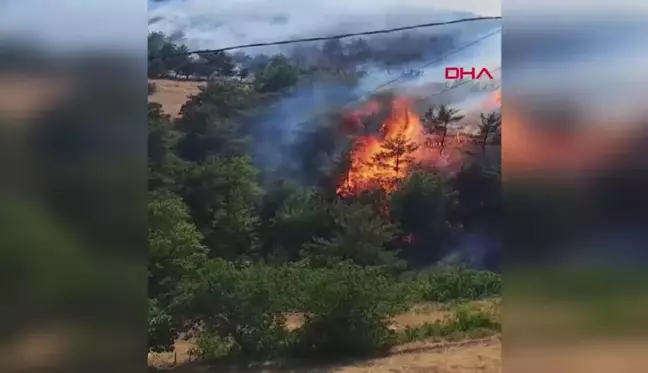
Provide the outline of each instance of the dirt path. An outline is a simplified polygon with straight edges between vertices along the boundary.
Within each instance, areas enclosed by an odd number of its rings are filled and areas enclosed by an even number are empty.
[[[451,342],[443,342],[423,341],[397,346],[389,356],[366,360],[342,362],[330,365],[302,365],[296,364],[281,367],[265,366],[250,368],[239,368],[228,366],[185,365],[169,370],[174,373],[341,373],[487,373],[501,373],[501,339],[497,336],[489,338]]]

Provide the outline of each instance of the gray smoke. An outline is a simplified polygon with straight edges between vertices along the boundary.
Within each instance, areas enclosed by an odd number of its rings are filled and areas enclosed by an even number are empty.
[[[482,2],[481,15],[469,10],[477,8],[469,1],[441,1],[431,6],[428,1],[418,0],[390,1],[376,0],[368,1],[316,0],[305,2],[293,0],[254,1],[250,0],[223,0],[216,2],[209,0],[159,1],[150,6],[149,30],[165,32],[193,49],[213,49],[242,44],[331,35],[446,21],[483,15],[498,15],[498,4],[490,4],[496,11],[486,12]],[[442,50],[420,45],[421,55],[419,59],[407,61],[387,68],[383,65],[371,62],[359,67],[367,73],[356,85],[329,82],[305,83],[255,121],[254,127],[260,129],[256,136],[254,149],[259,166],[278,177],[282,167],[295,168],[295,155],[289,149],[319,125],[326,126],[327,113],[335,112],[374,93],[378,87],[403,93],[433,94],[445,84],[445,66],[485,66],[492,70],[500,66],[501,44],[499,33],[466,49],[442,58],[449,50],[471,43],[499,28],[500,21],[484,21],[419,29],[408,33],[423,41],[435,36],[450,39],[451,43]],[[287,46],[244,49],[245,53],[252,55],[260,53],[268,54],[283,53],[290,55],[298,48],[308,61],[309,54],[318,55],[322,43],[305,43]],[[388,53],[398,54],[401,45],[393,39],[401,37],[403,33],[365,37],[373,47],[382,45]],[[462,105],[473,94],[470,90],[458,90],[437,98]],[[419,71],[408,78],[402,76],[409,71]],[[468,5],[461,9],[461,3]]]
[[[214,48],[240,44],[309,37],[405,26],[414,24],[444,21],[478,15],[500,15],[500,1],[454,0],[435,1],[433,5],[427,0],[402,0],[397,2],[385,0],[313,0],[309,1],[291,0],[170,0],[151,3],[149,7],[150,30],[163,32],[169,35],[182,33],[188,41],[188,46],[199,49]]]

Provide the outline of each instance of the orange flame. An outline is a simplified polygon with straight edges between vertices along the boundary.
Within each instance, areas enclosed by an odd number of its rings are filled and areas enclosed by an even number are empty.
[[[493,110],[498,108],[501,107],[501,90],[499,89],[489,98],[488,98],[484,106],[486,110]]]
[[[350,154],[350,166],[344,182],[336,191],[341,195],[350,195],[375,187],[379,187],[387,192],[393,191],[395,185],[394,181],[401,180],[407,175],[409,162],[404,162],[396,157],[386,157],[380,162],[376,162],[376,158],[385,153],[384,145],[388,142],[401,139],[406,141],[408,145],[417,146],[416,150],[407,155],[412,160],[421,161],[429,157],[430,151],[425,147],[427,137],[419,116],[412,110],[410,101],[405,98],[398,98],[392,102],[391,113],[382,124],[378,135],[370,136],[361,136],[355,139],[355,145]],[[378,108],[375,102],[371,103],[353,114],[360,115],[375,112]]]
[[[404,179],[410,171],[411,165],[417,163],[423,163],[433,165],[447,170],[461,164],[464,158],[463,146],[471,140],[458,132],[455,137],[447,133],[444,143],[446,149],[442,152],[437,148],[433,148],[433,137],[426,130],[419,115],[413,110],[411,100],[402,97],[396,99],[391,103],[390,114],[383,122],[378,133],[374,135],[358,136],[354,139],[354,147],[350,153],[349,166],[346,176],[337,190],[338,195],[345,196],[355,195],[361,192],[377,188],[389,193],[395,189],[399,181]],[[380,103],[372,101],[350,114],[342,124],[344,130],[348,133],[355,133],[363,127],[362,118],[380,111]],[[389,144],[404,143],[416,149],[400,157],[395,157],[390,153]],[[499,89],[493,96],[489,97],[485,105],[489,111],[500,107],[501,95]]]

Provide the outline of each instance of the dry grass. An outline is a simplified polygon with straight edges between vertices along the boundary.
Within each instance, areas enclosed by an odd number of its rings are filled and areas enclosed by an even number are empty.
[[[501,356],[501,344],[498,337],[450,342],[426,341],[409,343],[395,347],[389,356],[375,359],[342,363],[333,366],[261,367],[236,370],[231,367],[212,367],[196,365],[179,366],[173,371],[190,373],[235,372],[258,373],[358,373],[362,372],[385,373],[410,373],[417,372],[460,373],[477,372],[488,373],[500,371]],[[422,304],[405,313],[397,316],[393,320],[393,329],[403,329],[408,326],[413,327],[442,320],[454,313],[447,305],[431,304]],[[166,366],[184,363],[190,361],[190,351],[194,344],[187,341],[177,341],[175,353],[156,354],[149,359],[149,364],[157,366]],[[287,328],[294,329],[300,327],[303,321],[303,316],[295,312],[287,315]],[[491,300],[471,302],[472,306],[481,309],[497,307],[500,302]]]
[[[180,110],[190,95],[196,94],[199,90],[198,87],[205,84],[204,82],[168,80],[149,80],[149,83],[155,83],[156,87],[155,93],[149,97],[149,101],[160,103],[165,112],[169,114],[173,117],[177,117]]]
[[[359,373],[363,372],[382,373],[470,373],[474,372],[493,373],[501,371],[501,343],[500,338],[494,338],[448,343],[420,342],[399,346],[390,356],[345,366],[328,371],[332,373]]]
[[[474,373],[496,373],[501,372],[501,340],[497,337],[483,339],[455,342],[421,342],[411,343],[399,346],[387,357],[357,361],[342,362],[330,365],[312,365],[304,364],[278,367],[269,365],[250,368],[191,364],[177,367],[171,371],[177,373],[319,373]]]

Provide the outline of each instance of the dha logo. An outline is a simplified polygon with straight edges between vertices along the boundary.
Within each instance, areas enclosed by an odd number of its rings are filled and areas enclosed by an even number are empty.
[[[461,67],[445,67],[445,78],[449,80],[463,80],[467,76],[474,80],[478,80],[485,74],[490,80],[494,79],[492,75],[486,67],[483,67],[477,74],[477,68],[473,67],[469,69],[465,69]]]

